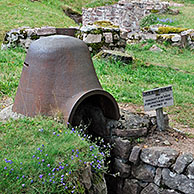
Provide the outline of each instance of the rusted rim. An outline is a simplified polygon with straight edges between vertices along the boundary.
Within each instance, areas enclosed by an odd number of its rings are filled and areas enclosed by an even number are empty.
[[[120,117],[119,108],[117,103],[114,98],[111,94],[107,92],[102,89],[101,89],[97,88],[99,89],[94,89],[90,90],[87,92],[80,95],[81,94],[79,94],[74,97],[73,96],[74,102],[74,104],[70,107],[72,107],[70,111],[70,113],[67,120],[68,120],[69,123],[73,123],[72,122],[75,112],[80,104],[86,99],[89,97],[97,95],[101,95],[107,98],[113,105],[114,111],[113,110],[114,116],[110,119],[113,119],[118,120]]]

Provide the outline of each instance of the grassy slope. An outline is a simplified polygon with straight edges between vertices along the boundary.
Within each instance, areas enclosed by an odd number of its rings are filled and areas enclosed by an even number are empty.
[[[88,143],[87,138],[81,137],[79,132],[74,130],[69,130],[65,128],[64,124],[60,124],[49,118],[44,118],[39,117],[33,118],[20,119],[16,121],[11,121],[4,123],[0,123],[0,141],[1,139],[0,148],[1,152],[0,157],[0,175],[1,173],[0,182],[0,193],[38,193],[63,193],[65,191],[65,193],[82,193],[79,183],[79,178],[80,172],[86,165],[86,163],[91,163],[93,160],[93,167],[97,173],[103,169],[99,166],[103,164],[103,156],[99,152],[98,148],[93,144]],[[26,185],[22,187],[23,183]],[[67,185],[68,189],[65,189]]]
[[[60,7],[60,6],[49,5],[48,3],[44,2],[32,2],[29,0],[4,0],[0,1],[0,19],[0,44],[3,39],[5,32],[10,30],[14,28],[17,28],[23,26],[38,27],[45,26],[66,27],[73,25],[75,25],[74,21],[65,15]]]

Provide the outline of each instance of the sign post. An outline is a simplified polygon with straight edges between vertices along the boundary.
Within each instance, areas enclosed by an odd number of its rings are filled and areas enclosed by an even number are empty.
[[[156,110],[156,116],[158,128],[161,131],[165,130],[164,119],[163,111],[163,107],[171,106],[174,104],[173,101],[173,97],[172,86],[166,86],[168,87],[156,88],[155,89],[143,92],[144,109],[145,111]]]

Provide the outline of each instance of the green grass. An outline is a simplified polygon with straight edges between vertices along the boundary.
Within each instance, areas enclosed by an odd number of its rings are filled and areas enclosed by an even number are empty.
[[[95,145],[88,142],[86,137],[81,137],[79,132],[74,129],[66,129],[63,124],[58,123],[49,118],[35,117],[37,118],[26,118],[15,121],[9,121],[5,123],[0,123],[0,148],[1,152],[0,157],[0,193],[45,193],[63,193],[61,192],[70,193],[73,189],[77,193],[84,193],[84,188],[80,184],[80,174],[87,164],[91,163],[92,168],[96,173],[103,172],[105,168],[102,167],[104,156]],[[64,189],[66,185],[69,189]],[[62,182],[67,184],[63,186]]]
[[[23,26],[36,27],[48,26],[63,27],[68,27],[73,25],[75,26],[76,25],[73,20],[72,20],[64,14],[60,6],[50,6],[43,2],[32,2],[29,0],[1,0],[0,3],[0,19],[1,17],[0,24],[0,44],[3,39],[6,31]]]
[[[192,73],[194,73],[194,52],[193,52],[188,49],[183,49],[176,47],[169,46],[167,47],[164,45],[158,44],[151,40],[149,41],[131,45],[127,45],[127,49],[126,49],[128,53],[138,59],[140,59],[145,63],[149,65],[150,64],[162,66],[166,66],[172,68],[181,70],[185,72]],[[154,44],[161,48],[164,52],[154,52],[148,50],[154,45]]]
[[[0,99],[4,96],[8,96],[12,97],[15,96],[16,89],[18,85],[21,73],[24,60],[25,56],[25,54],[24,50],[20,48],[18,48],[14,49],[5,51],[0,51]]]
[[[139,105],[143,105],[142,92],[148,90],[158,87],[173,85],[174,106],[166,109],[170,114],[175,114],[175,120],[180,123],[185,124],[191,127],[194,127],[194,109],[192,108],[194,105],[194,87],[193,89],[194,81],[194,74],[188,74],[171,69],[173,68],[161,67],[152,65],[148,66],[144,64],[144,62],[137,60],[131,65],[124,65],[118,62],[114,63],[110,63],[109,61],[101,61],[95,60],[94,62],[97,74],[104,89],[108,91],[115,97],[118,102],[130,102]],[[176,113],[179,112],[179,114]]]
[[[177,8],[180,12],[180,14],[176,15],[165,14],[157,15],[160,19],[164,19],[169,18],[173,20],[173,22],[172,23],[168,23],[168,25],[172,25],[173,26],[187,28],[194,29],[194,5],[190,4],[185,4],[185,6],[183,7],[176,7],[176,10]],[[170,7],[174,9],[175,7]]]

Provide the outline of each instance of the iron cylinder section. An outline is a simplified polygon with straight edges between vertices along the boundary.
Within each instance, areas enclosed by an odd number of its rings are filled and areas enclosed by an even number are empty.
[[[44,115],[54,115],[57,113],[62,113],[65,121],[71,123],[72,123],[76,111],[83,103],[87,105],[87,101],[101,108],[102,111],[105,117],[117,120],[119,119],[119,109],[115,100],[112,95],[102,89],[96,74],[87,45],[82,41],[74,37],[59,35],[42,38],[32,43],[29,48],[24,64],[19,85],[17,91],[13,108],[13,111],[27,116]]]

